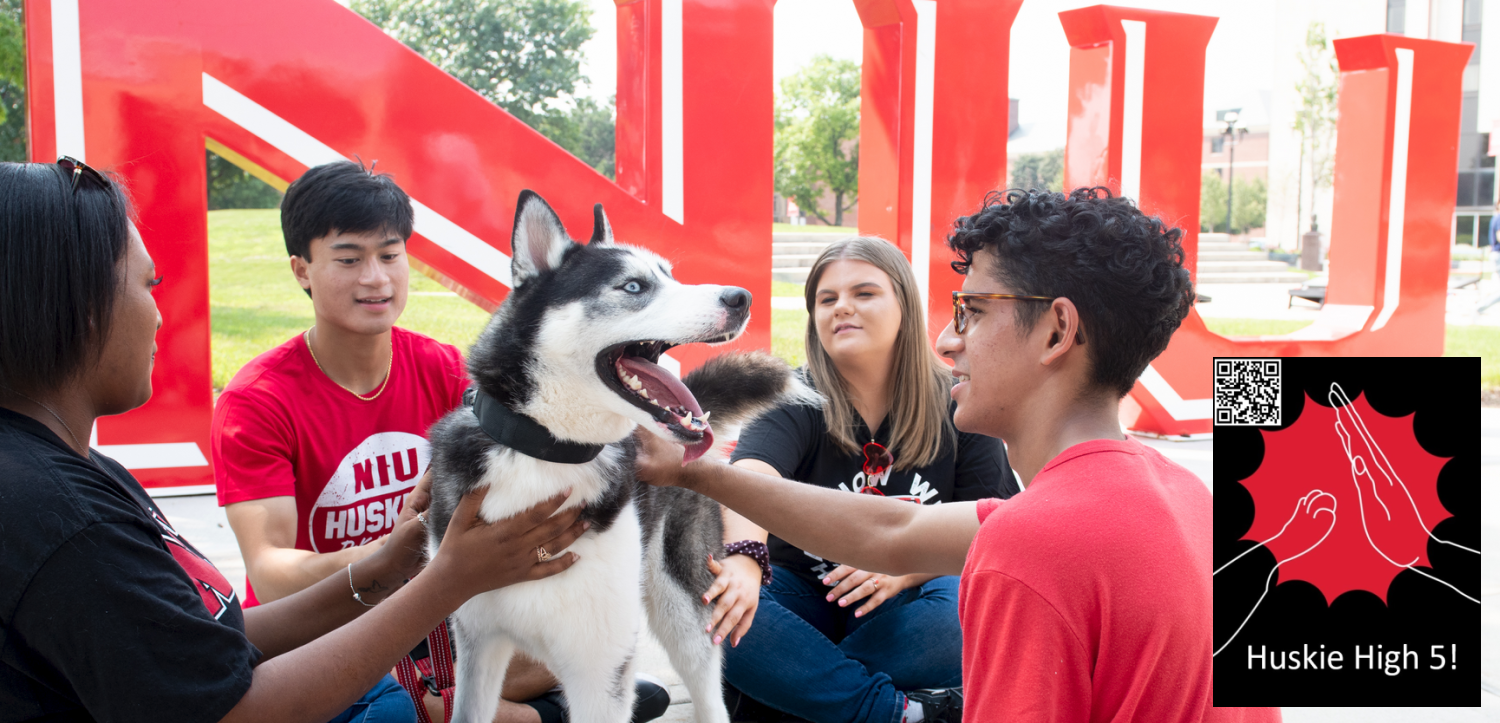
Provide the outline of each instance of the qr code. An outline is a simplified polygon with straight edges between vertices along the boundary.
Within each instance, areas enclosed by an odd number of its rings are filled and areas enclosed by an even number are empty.
[[[1216,425],[1239,426],[1279,426],[1281,422],[1281,403],[1282,359],[1215,359],[1213,398]]]

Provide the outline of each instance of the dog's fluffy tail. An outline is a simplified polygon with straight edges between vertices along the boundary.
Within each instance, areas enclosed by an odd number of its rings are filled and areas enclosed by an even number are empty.
[[[791,403],[822,405],[822,396],[805,384],[783,360],[762,352],[731,352],[713,358],[683,378],[683,382],[698,401],[702,409],[711,413],[710,421],[716,431],[731,432],[724,437],[734,437],[743,425],[780,404]]]

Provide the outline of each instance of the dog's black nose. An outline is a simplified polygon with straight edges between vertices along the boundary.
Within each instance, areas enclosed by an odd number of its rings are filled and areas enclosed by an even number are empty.
[[[725,306],[732,309],[741,309],[748,308],[751,302],[751,295],[746,289],[735,287],[727,287],[722,293],[720,299],[721,303]]]

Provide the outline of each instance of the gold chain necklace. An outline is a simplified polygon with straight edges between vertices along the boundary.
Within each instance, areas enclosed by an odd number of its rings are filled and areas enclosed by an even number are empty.
[[[327,378],[362,401],[373,401],[381,395],[388,384],[393,364],[394,346],[392,347],[386,376],[378,389],[370,396],[363,396],[343,385],[332,378],[318,360],[312,346],[310,339],[311,328],[303,334],[306,346],[315,363]]]

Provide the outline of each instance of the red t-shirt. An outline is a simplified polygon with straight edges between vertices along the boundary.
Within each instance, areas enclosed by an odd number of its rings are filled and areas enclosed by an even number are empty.
[[[430,426],[461,403],[468,379],[462,355],[456,348],[411,331],[392,328],[393,359],[388,383],[376,400],[363,401],[328,378],[314,361],[301,334],[252,360],[237,373],[217,401],[211,431],[214,476],[220,505],[279,496],[295,496],[297,508],[297,549],[323,553],[367,543],[391,532],[407,493],[427,469],[431,449],[425,437]],[[257,604],[247,580],[246,607]]]
[[[990,499],[978,501],[980,529],[970,549],[960,585],[959,608],[963,635],[964,721],[1157,722],[1281,721],[1278,708],[1213,708],[1212,703],[1212,496],[1201,480],[1154,450],[1131,440],[1091,440],[1069,448],[1045,465],[1025,491],[1008,500]]]

